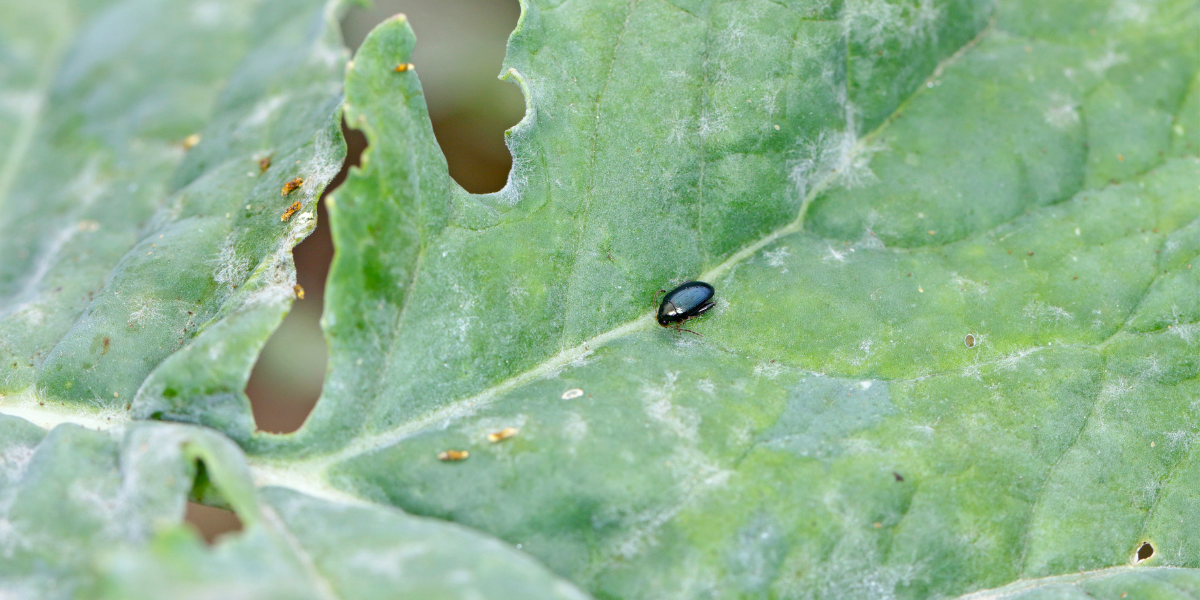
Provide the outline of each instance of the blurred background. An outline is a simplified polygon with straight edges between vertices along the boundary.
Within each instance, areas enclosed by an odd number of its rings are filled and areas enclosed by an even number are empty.
[[[411,61],[420,77],[436,137],[448,162],[450,175],[469,192],[486,193],[503,188],[512,162],[502,133],[523,118],[524,100],[516,85],[498,80],[509,34],[515,28],[520,12],[518,0],[376,0],[371,7],[352,7],[341,24],[346,45],[354,52],[374,25],[397,13],[405,13],[418,39]],[[323,201],[319,208],[317,229],[294,250],[298,283],[306,290],[305,299],[297,301],[281,326],[269,340],[252,373],[247,389],[259,430],[282,433],[298,430],[320,396],[326,367],[327,349],[319,323],[322,312],[325,282],[333,252]],[[231,512],[189,503],[187,520],[197,527],[209,542],[222,533],[240,529],[240,525]],[[327,194],[341,184],[349,167],[357,165],[367,141],[358,131],[345,130],[349,150],[345,167],[328,189]]]

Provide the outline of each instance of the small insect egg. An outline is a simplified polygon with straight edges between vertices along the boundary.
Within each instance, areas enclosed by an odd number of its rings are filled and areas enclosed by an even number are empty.
[[[438,453],[437,458],[442,461],[447,462],[452,462],[466,460],[469,456],[469,451],[463,450],[447,450]]]
[[[495,443],[515,436],[520,431],[514,427],[507,427],[499,431],[488,434],[487,438],[489,442]]]
[[[976,340],[974,334],[967,334],[964,339],[964,343],[967,348],[971,348],[975,346]]]
[[[297,177],[285,183],[282,188],[281,193],[282,196],[287,196],[302,186],[304,182],[304,178]]]
[[[303,287],[299,284],[295,284],[293,289],[297,298],[301,300],[305,299],[305,291]]]
[[[185,150],[189,150],[198,144],[201,140],[201,135],[195,133],[188,136],[182,141],[182,145]]]
[[[582,397],[584,393],[582,389],[578,388],[574,388],[566,391],[560,396],[564,400],[568,400],[577,398]]]
[[[397,65],[394,69],[395,72],[405,72],[413,68],[414,65],[410,63],[402,63]]]
[[[296,212],[300,210],[301,206],[301,201],[297,201],[287,208],[281,216],[281,221],[287,222]]]

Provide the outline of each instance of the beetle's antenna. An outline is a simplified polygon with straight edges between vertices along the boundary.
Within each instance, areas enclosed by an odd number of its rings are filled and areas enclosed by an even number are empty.
[[[674,328],[678,331],[689,332],[701,337],[705,337],[703,335],[689,329],[684,329],[678,326],[678,325]]]
[[[653,296],[653,303],[656,307],[658,304],[658,295],[661,294],[665,294],[667,290],[661,289],[660,288]]]

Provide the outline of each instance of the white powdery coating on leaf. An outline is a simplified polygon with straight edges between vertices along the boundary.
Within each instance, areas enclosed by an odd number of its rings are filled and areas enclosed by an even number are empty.
[[[1035,300],[1028,303],[1023,309],[1023,315],[1028,319],[1039,322],[1048,322],[1057,324],[1063,321],[1069,321],[1074,319],[1074,315],[1062,308]]]
[[[1190,446],[1196,438],[1197,434],[1188,431],[1181,430],[1177,431],[1169,432],[1165,434],[1169,449],[1173,450],[1180,449],[1186,451],[1191,448]]]
[[[288,95],[284,94],[269,97],[259,101],[251,112],[242,121],[240,125],[244,128],[250,128],[257,127],[266,123],[271,116],[288,100]]]
[[[249,272],[250,266],[248,258],[239,255],[236,248],[237,236],[233,233],[227,235],[217,256],[209,262],[215,266],[213,280],[219,285],[231,287],[242,284]]]
[[[657,544],[657,534],[660,529],[688,506],[696,502],[705,492],[724,486],[732,474],[731,470],[723,469],[702,452],[692,447],[677,447],[669,460],[675,480],[674,493],[669,496],[675,504],[638,512],[622,519],[620,529],[627,532],[613,542],[612,547],[615,554],[625,559],[633,558],[648,548]]]
[[[1015,351],[996,360],[996,370],[1015,370],[1021,362],[1027,357],[1043,349],[1043,347],[1032,347]]]
[[[775,267],[784,267],[786,258],[791,255],[788,246],[782,246],[775,250],[764,252],[763,256],[767,259],[768,266]],[[787,270],[786,268],[782,272],[786,274]]]
[[[752,374],[757,377],[762,376],[772,380],[778,377],[783,371],[783,367],[777,363],[771,362],[763,362],[756,365],[753,370]]]
[[[382,551],[377,548],[356,551],[348,557],[347,563],[368,573],[399,581],[404,579],[408,575],[405,571],[405,565],[433,552],[433,548],[423,543],[415,543],[409,542],[401,546]]]
[[[1122,399],[1130,392],[1134,390],[1134,386],[1130,381],[1123,377],[1118,376],[1111,380],[1105,382],[1098,396],[1099,401],[1106,404]]]
[[[1084,63],[1085,67],[1097,75],[1102,75],[1111,67],[1128,62],[1129,60],[1128,56],[1123,53],[1116,53],[1112,47],[1109,47],[1104,55],[1096,59],[1090,60]]]
[[[49,236],[49,241],[43,244],[21,289],[13,298],[27,300],[35,296],[44,279],[61,258],[62,249],[80,232],[94,230],[78,221],[78,217],[86,214],[88,208],[107,192],[110,182],[100,179],[100,162],[91,158],[82,170],[65,188],[65,193],[78,198],[67,220],[59,231]],[[5,311],[0,316],[9,314]]]
[[[89,515],[98,527],[100,532],[98,538],[119,539],[123,537],[125,526],[124,520],[125,515],[119,510],[119,500],[117,490],[107,489],[107,485],[100,485],[94,480],[82,480],[72,483],[67,490],[67,501],[71,504],[81,508],[83,512]]]
[[[158,310],[158,304],[144,298],[139,300],[134,304],[138,307],[131,312],[128,321],[128,327],[144,327],[148,324],[153,325],[163,320]]]
[[[1168,330],[1176,335],[1189,346],[1200,336],[1200,324],[1196,323],[1188,323],[1190,324],[1172,325]]]
[[[920,0],[914,5],[891,3],[885,0],[849,0],[842,11],[843,28],[852,41],[863,44],[873,51],[877,51],[890,42],[897,41],[906,49],[916,41],[928,40],[937,42],[938,25],[943,15],[933,0]]]
[[[34,453],[34,448],[22,446],[15,446],[5,450],[0,456],[0,480],[8,482],[14,482],[18,480],[22,477],[30,459]]]
[[[839,251],[831,244],[827,244],[827,251],[825,255],[821,260],[825,261],[845,262],[848,252]]]
[[[822,132],[815,141],[803,143],[798,152],[799,158],[789,163],[789,178],[800,198],[805,198],[818,184],[839,185],[848,188],[858,187],[876,182],[877,178],[869,166],[873,154],[883,149],[883,145],[871,144],[860,144],[853,132],[853,114],[848,117],[847,131]]]
[[[0,558],[11,559],[18,547],[23,547],[25,543],[17,529],[7,517],[13,501],[19,488],[18,484],[24,475],[27,466],[34,453],[34,448],[22,446],[14,446],[0,453]]]
[[[31,327],[39,327],[43,322],[46,315],[39,305],[34,301],[30,301],[15,305],[8,311],[0,311],[0,317],[15,316],[17,320]]]
[[[574,455],[576,445],[580,442],[587,436],[589,429],[587,422],[578,412],[569,412],[566,416],[565,420],[561,428],[564,438],[569,442],[568,452]]]
[[[1057,92],[1052,94],[1050,99],[1051,103],[1049,107],[1043,114],[1044,119],[1046,123],[1058,129],[1065,129],[1080,123],[1080,118],[1077,109],[1078,103],[1069,96]]]
[[[673,404],[671,400],[674,394],[676,381],[678,377],[678,372],[666,372],[664,383],[660,386],[649,384],[642,386],[643,405],[645,413],[652,419],[664,425],[679,438],[689,441],[695,441],[698,436],[698,428],[701,419],[693,410]]]
[[[313,157],[309,162],[305,179],[306,183],[310,181],[319,182],[324,185],[331,181],[341,169],[341,161],[331,160],[330,157],[340,155],[341,151],[338,147],[339,141],[332,136],[321,133],[316,137],[313,152]],[[337,53],[340,61],[341,52],[339,49]],[[313,190],[310,186],[309,191],[310,195]]]
[[[985,295],[989,293],[988,286],[978,282],[962,276],[957,271],[950,274],[952,284],[964,293],[972,293],[980,295]],[[976,342],[980,341],[976,338]]]

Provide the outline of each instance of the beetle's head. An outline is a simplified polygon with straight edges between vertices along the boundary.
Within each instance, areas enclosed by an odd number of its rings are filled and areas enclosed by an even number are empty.
[[[679,311],[673,303],[664,301],[660,307],[657,314],[657,321],[661,326],[666,327],[675,320],[675,317]]]

